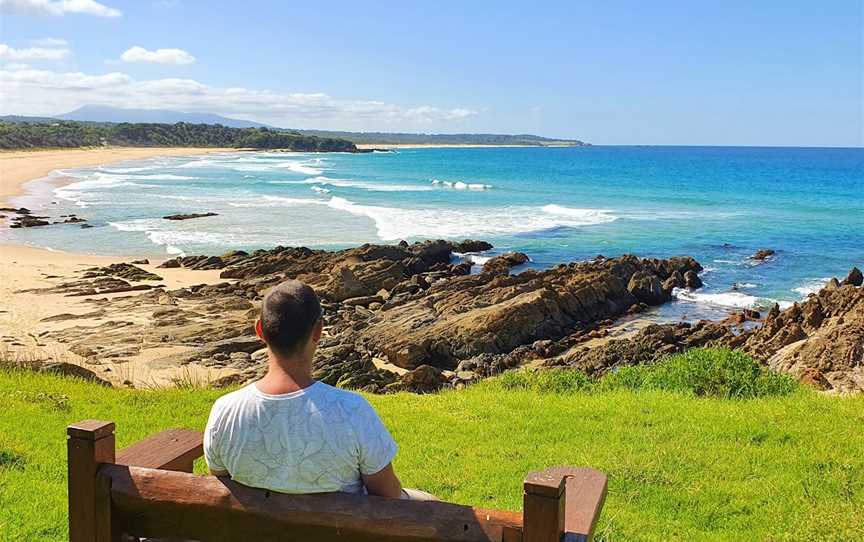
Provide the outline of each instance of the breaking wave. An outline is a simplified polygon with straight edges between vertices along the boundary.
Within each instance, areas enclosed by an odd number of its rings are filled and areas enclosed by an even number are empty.
[[[575,227],[588,226],[612,221],[617,218],[608,210],[572,209],[555,205],[542,207],[526,206],[450,209],[409,209],[359,204],[344,198],[333,196],[329,200],[265,196],[256,202],[232,202],[228,205],[236,207],[288,207],[302,205],[317,205],[371,219],[374,223],[380,240],[389,241],[411,238],[453,238],[470,236],[499,235],[540,231],[563,227]]]

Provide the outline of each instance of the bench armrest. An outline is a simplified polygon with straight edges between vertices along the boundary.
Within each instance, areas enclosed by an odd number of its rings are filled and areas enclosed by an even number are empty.
[[[195,459],[203,455],[203,432],[186,429],[171,429],[151,436],[128,447],[118,452],[115,463],[122,465],[177,471],[192,472],[192,466]]]
[[[524,484],[526,499],[526,513],[529,502],[540,511],[537,524],[543,524],[544,538],[560,540],[564,542],[587,542],[591,540],[605,500],[607,485],[607,476],[601,472],[588,468],[562,467],[554,467],[544,471],[529,473]],[[526,531],[530,531],[529,522],[526,516]]]

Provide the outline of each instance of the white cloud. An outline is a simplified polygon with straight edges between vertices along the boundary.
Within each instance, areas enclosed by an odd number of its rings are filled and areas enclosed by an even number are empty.
[[[183,49],[169,48],[158,49],[151,51],[139,46],[133,46],[127,50],[121,55],[121,59],[125,62],[140,62],[166,64],[181,65],[191,64],[195,62],[196,58]]]
[[[0,69],[0,88],[5,89],[0,98],[0,114],[54,115],[66,112],[86,104],[133,108],[171,109],[188,112],[208,112],[250,119],[284,127],[360,130],[376,130],[447,129],[479,113],[475,110],[462,107],[444,108],[427,105],[408,107],[381,101],[338,99],[323,93],[283,93],[238,87],[226,88],[212,87],[191,79],[169,78],[149,80],[136,80],[122,72],[93,75],[76,72],[63,72],[30,68],[12,69],[8,65]]]
[[[65,47],[45,47],[15,48],[10,47],[6,44],[0,43],[0,60],[20,61],[21,60],[60,60],[69,55],[70,51]]]
[[[70,13],[86,14],[104,17],[118,17],[122,15],[118,9],[108,7],[94,0],[0,0],[0,13],[15,15],[60,16]]]

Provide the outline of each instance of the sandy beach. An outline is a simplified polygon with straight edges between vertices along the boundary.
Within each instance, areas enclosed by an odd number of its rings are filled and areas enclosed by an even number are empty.
[[[145,148],[109,147],[109,148],[45,150],[0,152],[0,206],[8,205],[8,198],[23,194],[23,187],[27,182],[47,176],[53,171],[61,169],[102,165],[126,160],[143,159],[158,156],[172,156],[193,155],[237,150],[222,148]]]
[[[78,254],[6,244],[0,247],[0,355],[14,358],[81,363],[83,359],[70,352],[62,343],[43,341],[37,337],[42,332],[72,325],[85,326],[103,323],[104,318],[88,317],[48,324],[41,320],[60,314],[82,315],[92,311],[92,307],[86,305],[83,298],[41,293],[22,293],[21,290],[52,287],[87,268],[136,259],[134,254],[124,258]],[[190,155],[233,150],[208,148],[106,148],[89,149],[5,152],[0,153],[0,206],[6,206],[9,198],[21,194],[26,183],[46,176],[56,169],[84,167],[158,156]],[[173,353],[160,349],[150,349],[126,363],[99,365],[99,376],[117,384],[127,381],[136,386],[168,385],[176,377],[209,380],[227,374],[229,370],[207,369],[191,366],[183,368],[152,369],[147,365],[153,358]],[[164,280],[160,282],[168,289],[219,282],[218,271],[194,271],[181,269],[159,269],[158,273]],[[153,272],[161,260],[139,266]]]

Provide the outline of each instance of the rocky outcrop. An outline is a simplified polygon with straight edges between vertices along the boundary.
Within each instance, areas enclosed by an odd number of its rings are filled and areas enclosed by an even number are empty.
[[[192,219],[205,217],[218,216],[218,214],[213,212],[208,212],[204,213],[177,214],[164,216],[163,219],[168,220],[176,221],[180,221]]]
[[[834,281],[806,300],[783,311],[776,307],[769,313],[761,327],[747,334],[743,349],[756,357],[765,361],[773,369],[791,374],[827,390],[843,392],[864,391],[864,288],[855,285],[855,268],[850,274],[853,280],[843,283],[838,287]]]
[[[459,242],[451,243],[452,251],[460,253],[468,253],[483,252],[493,249],[493,245],[485,241],[475,240],[466,240]]]
[[[563,355],[546,361],[545,366],[567,366],[577,368],[593,376],[599,376],[617,367],[625,365],[635,365],[654,362],[668,355],[685,351],[691,348],[714,346],[732,346],[737,338],[729,326],[719,323],[703,321],[693,324],[684,322],[672,324],[658,324],[650,325],[633,336],[625,339],[613,339],[600,346],[590,347],[581,346],[574,348]]]
[[[61,220],[50,222],[48,216],[39,216],[33,215],[32,211],[26,208],[11,208],[5,207],[0,209],[0,212],[10,213],[14,215],[10,220],[9,227],[14,229],[47,226],[53,224],[73,224],[80,223],[82,227],[90,227],[86,224],[86,220],[73,214],[65,215],[61,215]],[[7,215],[0,215],[4,219]]]
[[[492,258],[483,265],[483,272],[497,274],[506,274],[510,272],[511,268],[524,264],[530,261],[529,257],[525,254],[520,252],[510,252]]]
[[[143,281],[162,280],[162,277],[131,264],[125,263],[118,263],[103,267],[88,268],[81,277],[86,279],[98,277],[113,276],[132,281]]]
[[[580,329],[589,327],[598,321],[622,315],[643,301],[627,288],[634,275],[653,277],[655,283],[667,279],[671,273],[701,268],[693,259],[644,260],[631,256],[562,265],[543,272],[529,270],[517,275],[498,275],[487,273],[454,277],[438,282],[403,299],[387,301],[360,334],[359,341],[368,349],[382,354],[392,364],[409,369],[425,364],[441,368],[454,368],[460,361],[480,355],[509,353],[520,346],[544,339],[557,340]],[[647,303],[658,304],[669,297],[648,298]]]
[[[762,262],[774,256],[777,253],[772,249],[760,249],[755,252],[750,258],[752,260],[758,262]]]
[[[291,277],[313,284],[323,301],[325,332],[315,364],[315,377],[327,383],[378,392],[400,390],[425,392],[468,383],[539,358],[559,354],[585,338],[598,336],[614,317],[669,299],[670,286],[656,299],[634,294],[628,287],[635,274],[651,282],[684,287],[685,274],[702,269],[692,258],[642,259],[631,256],[560,265],[552,269],[511,274],[508,267],[527,261],[526,255],[507,254],[499,258],[507,270],[470,274],[472,264],[453,258],[453,252],[489,249],[480,241],[461,242],[429,241],[415,244],[366,245],[336,252],[286,247],[250,252],[237,251],[218,256],[190,256],[171,259],[162,266],[220,270],[226,282],[168,291],[156,288],[134,296],[104,297],[103,293],[149,285],[132,286],[120,276],[138,281],[146,271],[129,264],[88,270],[77,280],[59,283],[51,292],[85,296],[100,320],[91,326],[76,326],[73,315],[58,317],[55,324],[68,319],[74,326],[45,332],[44,338],[63,342],[91,363],[120,361],[152,348],[171,347],[175,351],[147,362],[155,368],[191,363],[236,369],[239,374],[223,382],[243,382],[264,372],[266,361],[253,329],[261,298],[269,287]]]
[[[601,374],[617,366],[652,362],[667,354],[681,352],[693,347],[718,346],[740,349],[761,360],[774,370],[790,374],[802,381],[821,389],[839,392],[864,392],[864,290],[857,279],[857,269],[853,269],[842,283],[836,279],[830,280],[823,289],[806,300],[781,311],[775,304],[759,327],[747,329],[741,325],[760,318],[759,312],[746,310],[722,322],[700,322],[693,325],[685,323],[650,326],[630,338],[612,340],[601,346],[593,348],[576,347],[559,356],[547,361],[547,365],[578,367],[590,374]]]

